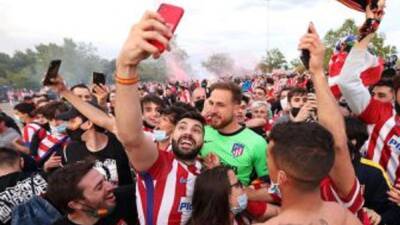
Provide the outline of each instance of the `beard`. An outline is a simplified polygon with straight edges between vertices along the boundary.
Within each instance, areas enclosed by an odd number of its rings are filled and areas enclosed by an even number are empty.
[[[195,141],[194,142],[193,138],[189,137],[187,135],[179,138],[177,141],[173,139],[171,144],[172,146],[172,150],[175,155],[177,159],[182,160],[193,160],[196,158],[200,151],[202,147],[202,145],[198,146],[195,144],[194,145],[190,151],[186,150],[182,150],[179,146],[180,141],[181,143],[182,138],[187,138],[192,139],[192,142],[195,143]]]
[[[221,129],[229,125],[234,119],[233,115],[230,115],[232,116],[226,118],[222,118],[219,116],[215,114],[213,115],[211,115],[211,123],[209,125],[215,129]],[[216,123],[214,123],[214,119],[212,118],[217,118],[219,121]]]

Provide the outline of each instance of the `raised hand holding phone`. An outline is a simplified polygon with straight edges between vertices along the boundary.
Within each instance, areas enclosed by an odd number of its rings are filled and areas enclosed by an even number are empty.
[[[151,55],[155,58],[159,57],[161,53],[159,49],[149,42],[156,40],[161,43],[165,46],[168,46],[169,42],[169,38],[173,35],[171,31],[165,23],[165,21],[158,13],[152,12],[146,12],[140,21],[135,25],[131,29],[127,39],[121,49],[118,57],[116,63],[116,68],[118,76],[124,77],[128,77],[136,74],[138,64],[143,60],[147,58]]]
[[[52,82],[52,78],[53,79],[57,78],[58,74],[61,64],[62,61],[58,59],[51,61],[48,68],[47,73],[46,73],[42,83],[45,87],[46,86],[54,85],[54,82]]]
[[[301,49],[301,53],[300,58],[303,64],[307,71],[308,69],[309,71],[310,52],[310,51],[306,49]],[[309,27],[307,33],[311,33],[311,32]]]
[[[301,39],[299,44],[298,49],[302,50],[305,49],[309,51],[310,52],[309,65],[309,69],[312,75],[318,73],[322,73],[323,75],[323,62],[325,50],[323,43],[322,43],[313,23],[309,23],[309,33],[305,34]]]
[[[183,8],[176,6],[168,4],[162,3],[164,4],[161,4],[157,12],[161,15],[160,16],[164,18],[166,24],[170,29],[172,33],[174,33],[184,13],[184,12]],[[159,49],[160,53],[163,53],[166,47],[166,46],[159,42],[155,40],[152,40],[151,43]]]

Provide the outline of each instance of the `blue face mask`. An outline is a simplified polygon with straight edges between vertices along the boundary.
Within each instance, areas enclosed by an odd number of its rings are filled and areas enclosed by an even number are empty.
[[[67,123],[63,123],[59,125],[54,127],[55,126],[51,126],[51,133],[54,134],[62,134],[66,133],[67,125]]]
[[[153,137],[156,142],[158,142],[166,140],[168,137],[166,133],[166,131],[162,130],[154,130],[153,133]]]
[[[237,200],[238,206],[231,208],[231,212],[235,215],[239,214],[240,213],[246,209],[247,207],[248,202],[248,198],[246,194],[244,192],[242,195],[238,196]]]

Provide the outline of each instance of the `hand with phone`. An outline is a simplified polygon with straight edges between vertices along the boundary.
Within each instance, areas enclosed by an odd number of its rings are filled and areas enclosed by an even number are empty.
[[[179,7],[172,5],[163,3],[163,5],[162,3],[157,11],[164,19],[166,24],[170,29],[172,33],[174,33],[184,13],[184,10],[180,7]],[[155,40],[151,41],[151,43],[158,48],[161,53],[165,51],[166,46],[165,46],[161,43]],[[166,37],[169,39],[171,38]]]
[[[47,71],[44,78],[43,79],[42,84],[45,86],[49,86],[54,84],[51,80],[57,77],[59,72],[60,66],[61,68],[61,63],[62,61],[58,59],[54,60],[53,59],[50,63]]]
[[[321,73],[324,74],[323,69],[323,65],[325,50],[325,48],[319,36],[313,23],[309,23],[309,30],[310,32],[304,35],[300,40],[298,47],[300,50],[304,49],[309,51],[310,53],[309,66],[309,72],[310,70],[312,76],[315,74]]]
[[[68,88],[63,78],[59,75],[55,76],[57,77],[51,79],[51,84],[47,86],[51,89],[51,90],[60,95],[61,95],[61,93],[67,90],[68,90]]]
[[[151,56],[156,59],[160,57],[161,53],[160,49],[159,49],[150,42],[155,40],[161,43],[169,49],[169,40],[173,35],[164,18],[159,14],[155,12],[146,12],[138,24],[134,25],[130,31],[127,39],[121,49],[116,61],[116,71],[119,76],[128,77],[136,75],[138,64],[143,60]]]
[[[93,95],[96,97],[97,101],[100,106],[106,106],[107,102],[107,99],[110,92],[108,87],[102,84],[93,84],[92,91]]]
[[[309,70],[310,53],[310,51],[306,49],[301,49],[301,53],[300,58],[303,64],[307,71],[308,70]],[[311,33],[310,29],[308,29],[307,33]]]
[[[317,104],[315,96],[315,94],[313,98],[311,95],[308,95],[308,99],[304,106],[303,105],[299,112],[294,118],[290,113],[289,115],[291,116],[291,120],[294,122],[303,122],[311,120],[315,120],[316,114]]]

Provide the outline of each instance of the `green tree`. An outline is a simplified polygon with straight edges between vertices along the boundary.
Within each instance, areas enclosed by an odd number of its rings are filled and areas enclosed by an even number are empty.
[[[210,72],[218,76],[225,76],[229,75],[233,72],[234,66],[234,61],[231,57],[231,56],[226,53],[215,53],[208,57],[207,60],[202,62],[202,66],[208,70]]]
[[[264,64],[263,66],[265,69],[266,67],[268,71],[266,72],[270,72],[274,69],[279,69],[283,67],[287,62],[284,55],[279,49],[275,48],[266,52],[266,57],[264,57],[260,63],[260,64]]]

